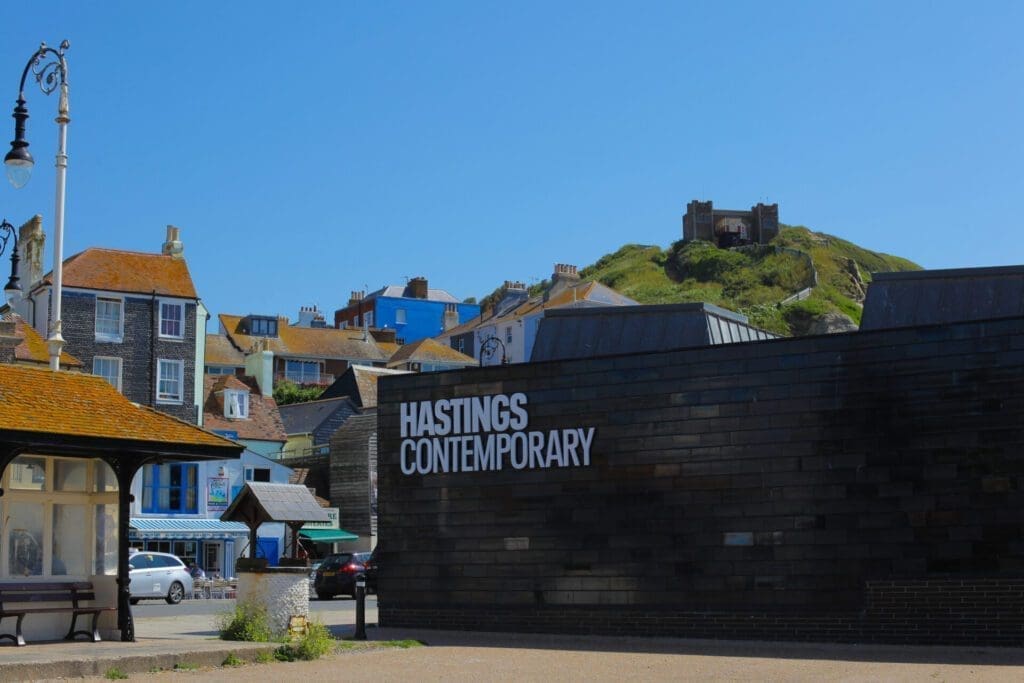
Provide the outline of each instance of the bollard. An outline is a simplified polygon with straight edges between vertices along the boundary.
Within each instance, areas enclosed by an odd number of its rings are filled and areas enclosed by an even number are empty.
[[[365,576],[358,576],[356,582],[356,589],[355,593],[356,603],[356,625],[353,639],[363,641],[367,639],[365,625],[365,599],[366,591]]]

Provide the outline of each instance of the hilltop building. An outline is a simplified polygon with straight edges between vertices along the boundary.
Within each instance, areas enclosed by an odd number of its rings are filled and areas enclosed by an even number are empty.
[[[768,244],[779,232],[778,204],[768,204],[759,203],[749,210],[714,209],[712,201],[691,200],[687,205],[686,213],[683,217],[683,237],[684,241],[703,240],[711,242],[722,248],[752,244]]]

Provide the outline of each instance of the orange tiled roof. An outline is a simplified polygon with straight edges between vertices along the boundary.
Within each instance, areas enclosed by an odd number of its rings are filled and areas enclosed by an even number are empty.
[[[221,448],[235,446],[234,442],[152,409],[131,402],[100,376],[0,364],[0,429],[73,436],[133,440],[155,443],[170,443],[188,446],[207,446]]]
[[[32,326],[27,324],[21,317],[15,314],[9,314],[9,319],[15,323],[15,336],[22,339],[15,348],[15,359],[18,361],[43,364],[49,366],[49,351],[43,338]],[[80,370],[84,365],[79,359],[66,352],[62,351],[60,357],[61,367],[72,367]]]
[[[229,430],[237,433],[239,439],[286,442],[287,438],[276,402],[272,397],[262,395],[254,379],[247,377],[241,379],[233,375],[205,375],[204,380],[205,398],[203,423],[206,429]],[[228,418],[224,416],[224,407],[221,396],[216,395],[225,389],[249,391],[249,417],[245,419]]]
[[[232,345],[230,341],[225,335],[206,334],[205,364],[210,365],[216,365],[240,367],[244,367],[245,363],[244,355],[236,348]]]
[[[410,362],[439,362],[474,366],[478,363],[474,358],[459,352],[449,346],[440,343],[430,338],[426,338],[417,342],[403,346],[390,360],[389,367]]]
[[[159,295],[194,299],[198,297],[185,260],[167,255],[100,248],[89,248],[64,260],[63,273],[63,286],[113,291],[150,294],[154,292]],[[52,274],[48,274],[44,280],[49,283]]]
[[[288,318],[278,317],[278,337],[268,338],[244,334],[241,330],[242,316],[220,314],[219,319],[223,328],[235,347],[244,352],[250,350],[258,341],[267,340],[268,348],[276,355],[287,357],[297,357],[321,359],[354,359],[376,361],[386,361],[388,356],[369,335],[365,340],[363,331],[357,329],[311,328],[288,326]]]

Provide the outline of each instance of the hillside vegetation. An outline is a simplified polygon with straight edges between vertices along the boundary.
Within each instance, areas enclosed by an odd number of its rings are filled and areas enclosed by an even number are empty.
[[[783,226],[777,238],[769,245],[723,250],[708,242],[675,242],[667,248],[628,244],[580,271],[583,280],[596,280],[644,304],[707,302],[748,315],[752,324],[779,334],[800,335],[808,333],[814,322],[829,314],[841,313],[859,325],[864,294],[872,272],[919,270],[920,266],[906,259],[864,249],[848,241],[801,227]],[[779,302],[813,285],[810,295],[803,300],[783,305]],[[499,290],[486,297],[492,300],[501,295]],[[532,288],[540,292],[546,282]]]

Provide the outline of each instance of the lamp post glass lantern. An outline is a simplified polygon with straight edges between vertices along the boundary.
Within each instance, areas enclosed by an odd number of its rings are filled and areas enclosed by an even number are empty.
[[[47,343],[51,369],[58,370],[60,355],[64,342],[61,332],[62,264],[67,156],[66,152],[67,126],[70,121],[69,108],[68,66],[64,54],[71,44],[65,39],[57,49],[49,47],[44,43],[33,53],[23,71],[13,115],[15,122],[15,135],[4,161],[8,179],[15,188],[21,188],[28,182],[35,162],[28,149],[29,143],[26,138],[26,123],[29,116],[25,98],[25,84],[30,72],[43,93],[48,95],[59,89],[57,116],[55,120],[58,125],[58,144],[56,156],[56,190],[55,194],[53,282],[50,327]]]
[[[0,223],[0,256],[4,253],[7,248],[9,241],[12,242],[11,251],[11,275],[4,289],[4,294],[8,304],[11,305],[20,297],[22,291],[19,283],[18,270],[19,258],[17,240],[17,232],[13,225],[5,219]]]

